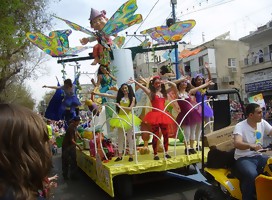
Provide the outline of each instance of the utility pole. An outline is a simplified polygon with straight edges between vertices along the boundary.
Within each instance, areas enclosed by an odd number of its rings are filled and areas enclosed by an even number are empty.
[[[177,47],[173,50],[175,50],[175,64],[176,78],[177,80],[180,76],[179,68],[178,63],[179,65],[178,56],[178,47]],[[171,0],[172,9],[173,23],[177,22],[176,21],[175,7],[177,4],[177,0]],[[177,45],[177,42],[175,42],[175,45]]]

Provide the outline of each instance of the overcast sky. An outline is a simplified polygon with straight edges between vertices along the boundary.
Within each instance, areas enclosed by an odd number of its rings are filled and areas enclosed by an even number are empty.
[[[203,35],[206,42],[230,30],[230,39],[236,40],[246,35],[251,31],[255,30],[260,26],[265,24],[272,19],[272,0],[181,0],[177,0],[176,15],[179,20],[183,20],[192,19],[196,20],[196,25],[189,34],[182,39],[187,43],[189,42],[194,45],[200,45],[203,41]],[[99,10],[104,10],[108,13],[106,15],[109,19],[114,13],[127,0],[79,0],[75,1],[67,0],[62,0],[58,3],[51,4],[51,11],[59,17],[69,20],[91,30],[88,20],[91,8]],[[121,36],[125,36],[125,31],[132,35],[136,30],[138,35],[142,30],[156,26],[164,25],[167,18],[171,17],[172,8],[170,4],[170,0],[137,0],[138,8],[137,13],[142,14],[144,21],[142,24],[134,26],[120,33]],[[44,66],[48,73],[37,80],[33,81],[28,81],[28,84],[31,88],[33,95],[37,102],[41,100],[42,96],[50,89],[43,89],[42,85],[56,85],[56,75],[62,84],[62,76],[61,72],[62,66],[57,63],[57,59],[48,56],[49,60]],[[79,39],[88,35],[73,30],[73,32],[69,37],[70,47],[80,46]],[[88,72],[93,73],[97,70],[97,66],[90,66],[91,61],[80,62],[82,72]],[[53,22],[54,25],[50,31],[57,30],[70,29],[65,23],[55,18]],[[66,64],[67,78],[73,79],[74,75],[74,68],[68,64],[75,64],[73,63]],[[140,45],[140,42],[128,36],[125,42],[129,41],[125,47]],[[81,84],[90,83],[90,76],[82,75],[80,79]],[[83,52],[78,56],[87,56],[92,49]],[[48,36],[49,31],[43,33]],[[90,43],[91,47],[96,43]]]

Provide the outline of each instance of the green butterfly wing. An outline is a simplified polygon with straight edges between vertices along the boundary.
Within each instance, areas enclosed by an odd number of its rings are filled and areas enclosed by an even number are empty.
[[[54,57],[56,57],[63,56],[68,49],[69,47],[68,37],[71,33],[71,30],[63,30],[59,31],[53,31],[49,33],[49,37],[41,33],[32,33],[30,32],[26,33],[27,39],[29,40],[35,45],[46,53]]]
[[[104,27],[102,31],[107,35],[114,35],[118,33],[135,24],[141,23],[142,22],[142,18],[141,14],[134,14],[138,7],[137,8],[136,0],[129,0],[120,7],[108,21]]]

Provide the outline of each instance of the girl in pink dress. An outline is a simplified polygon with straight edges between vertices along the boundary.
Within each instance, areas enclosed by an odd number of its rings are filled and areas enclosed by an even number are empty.
[[[157,136],[153,136],[152,142],[152,146],[154,153],[154,160],[159,160],[159,156],[156,154],[158,153],[157,148],[157,144],[158,140],[157,135],[159,138],[159,130],[161,130],[163,137],[164,148],[166,153],[165,157],[167,158],[171,158],[172,157],[168,154],[168,150],[169,138],[168,139],[169,131],[168,126],[173,124],[175,123],[170,117],[163,113],[155,109],[153,109],[153,110],[147,113],[143,120],[143,122],[150,124],[152,131],[152,132]],[[150,80],[149,85],[149,89],[131,78],[129,82],[133,82],[139,86],[148,96],[151,102],[153,108],[155,108],[159,109],[163,111],[165,107],[165,102],[167,99],[167,94],[165,88],[164,82],[162,82],[159,76],[155,76]]]
[[[183,129],[185,138],[185,154],[195,154],[196,152],[194,148],[194,145],[195,139],[199,140],[199,136],[200,132],[196,130],[197,126],[201,126],[201,115],[197,108],[193,108],[196,103],[192,97],[193,94],[197,91],[210,85],[212,82],[210,81],[198,87],[192,88],[192,90],[188,84],[189,81],[185,78],[183,78],[178,80],[174,81],[176,84],[172,83],[175,88],[176,96],[181,100],[178,100],[178,104],[180,108],[180,112],[177,117],[176,119],[177,123],[181,125]]]

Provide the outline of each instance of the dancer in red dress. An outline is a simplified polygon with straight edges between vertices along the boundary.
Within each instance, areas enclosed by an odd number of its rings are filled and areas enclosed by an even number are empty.
[[[154,153],[154,160],[159,160],[159,156],[157,154],[157,145],[159,134],[159,130],[161,130],[163,137],[164,148],[166,153],[165,156],[167,158],[171,158],[171,157],[168,153],[168,149],[169,137],[168,139],[169,131],[168,126],[174,124],[175,122],[167,115],[157,110],[158,109],[164,111],[165,107],[165,102],[167,99],[167,95],[164,84],[168,82],[169,81],[163,82],[162,81],[159,76],[155,76],[150,80],[149,85],[149,89],[131,78],[129,82],[137,84],[148,96],[151,102],[153,108],[157,108],[147,113],[143,120],[143,122],[150,124],[152,131],[156,136],[153,136],[152,143],[152,145]],[[170,115],[169,113],[165,111],[166,113]]]

